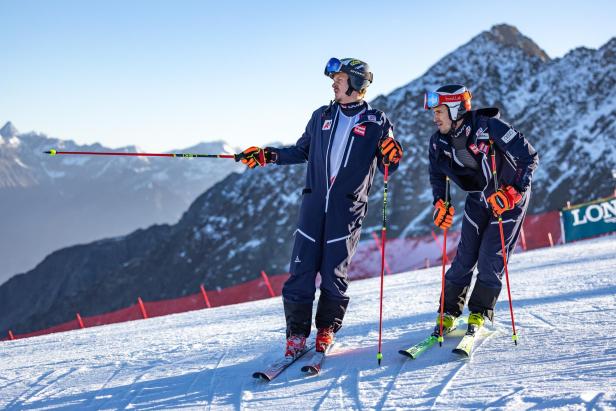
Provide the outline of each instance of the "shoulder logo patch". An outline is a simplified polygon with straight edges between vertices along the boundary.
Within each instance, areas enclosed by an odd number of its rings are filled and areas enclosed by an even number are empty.
[[[517,133],[514,129],[511,129],[502,137],[502,141],[505,143],[509,143],[514,137]]]

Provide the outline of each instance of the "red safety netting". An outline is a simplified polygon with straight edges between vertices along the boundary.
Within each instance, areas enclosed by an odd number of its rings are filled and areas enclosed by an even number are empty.
[[[201,293],[197,294],[194,294],[184,297],[173,299],[150,302],[144,302],[144,304],[148,317],[154,317],[190,311],[207,308],[205,301]]]
[[[563,244],[563,236],[561,230],[560,213],[557,211],[553,211],[535,215],[528,215],[524,221],[523,227],[527,250],[551,246],[550,241],[550,234],[554,245]],[[519,239],[518,246],[522,246],[522,238]]]
[[[109,324],[122,322],[135,320],[143,318],[138,305],[134,303],[134,305],[111,312],[94,316],[88,317],[81,316],[85,326],[88,327]]]

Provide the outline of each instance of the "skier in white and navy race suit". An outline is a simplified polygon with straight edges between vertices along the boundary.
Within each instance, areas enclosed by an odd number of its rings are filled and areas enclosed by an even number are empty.
[[[434,220],[437,227],[448,228],[451,224],[454,211],[453,206],[445,204],[450,197],[446,177],[467,193],[462,221],[461,237],[454,260],[446,274],[445,283],[444,311],[455,318],[462,313],[475,266],[478,272],[476,282],[468,302],[469,312],[479,314],[479,327],[485,318],[493,319],[495,305],[502,287],[501,281],[504,271],[504,265],[498,221],[499,214],[502,219],[507,256],[511,254],[516,244],[531,196],[531,184],[533,173],[538,165],[538,154],[521,133],[500,119],[499,108],[487,108],[471,111],[471,92],[461,85],[447,85],[425,95],[425,109],[432,109],[435,123],[439,129],[430,138],[429,156],[430,178],[434,199]],[[495,154],[498,190],[495,189],[491,158]]]
[[[295,145],[283,148],[268,147],[264,149],[252,147],[244,151],[244,162],[250,167],[272,163],[280,165],[307,163],[307,172],[290,265],[290,276],[284,285],[282,293],[286,321],[287,355],[294,355],[298,343],[302,348],[311,328],[313,302],[316,290],[315,279],[318,272],[321,276],[320,294],[315,317],[317,330],[317,352],[320,340],[330,344],[333,340],[333,334],[340,329],[349,300],[346,293],[348,285],[347,272],[359,240],[363,220],[367,211],[368,197],[377,167],[383,173],[385,163],[389,163],[389,172],[394,172],[402,155],[402,148],[393,137],[393,126],[384,113],[371,107],[363,99],[367,87],[373,79],[366,63],[356,59],[331,59],[326,65],[325,74],[332,78],[335,100],[313,112],[304,132]]]

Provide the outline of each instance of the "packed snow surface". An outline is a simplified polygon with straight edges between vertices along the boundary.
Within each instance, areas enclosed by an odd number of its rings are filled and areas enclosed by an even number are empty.
[[[442,348],[435,346],[414,361],[399,355],[398,350],[424,338],[432,327],[440,289],[440,267],[387,276],[385,280],[383,360],[380,368],[377,364],[379,278],[352,282],[349,292],[351,300],[344,326],[337,336],[337,345],[318,376],[301,375],[301,360],[269,384],[251,377],[252,373],[283,354],[284,331],[281,298],[277,298],[163,317],[0,343],[0,409],[190,409],[458,409],[462,408],[533,409],[616,409],[616,236],[514,255],[509,268],[519,345],[513,345],[506,290],[501,295],[494,324],[485,328],[470,360],[462,360],[450,353],[460,336],[447,336]]]

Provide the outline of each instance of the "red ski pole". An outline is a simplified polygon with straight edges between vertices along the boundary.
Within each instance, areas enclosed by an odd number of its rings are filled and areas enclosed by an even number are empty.
[[[237,162],[241,160],[244,154],[201,154],[179,153],[150,153],[128,152],[103,152],[81,151],[58,151],[54,149],[43,152],[51,156],[62,155],[81,155],[104,156],[126,156],[149,157],[160,157],[183,158],[226,158],[233,159]]]
[[[381,258],[380,293],[380,310],[379,329],[378,350],[377,357],[378,365],[380,366],[383,356],[381,351],[382,335],[383,302],[384,277],[385,263],[386,226],[387,221],[386,216],[387,198],[388,188],[388,172],[389,164],[385,164],[384,177],[384,195],[383,200],[382,223],[381,248]]]
[[[502,253],[504,266],[507,289],[508,295],[510,312],[513,332],[512,339],[516,346],[518,338],[516,332],[515,324],[510,287],[508,272],[507,260],[507,256],[504,238],[504,233],[503,229],[502,216],[498,214],[498,219],[501,242]],[[498,189],[497,172],[496,166],[495,155],[495,150],[493,146],[493,142],[494,141],[490,140],[490,144],[492,152],[491,156],[492,164],[492,169],[494,177],[495,193]]]
[[[445,283],[445,270],[447,258],[446,248],[447,240],[447,233],[448,229],[447,226],[444,230],[442,265],[442,274],[441,278],[442,282],[441,292],[440,315],[440,331],[438,339],[439,345],[441,348],[444,339],[443,332],[444,303]],[[448,211],[449,206],[449,177],[446,177],[445,209]]]

